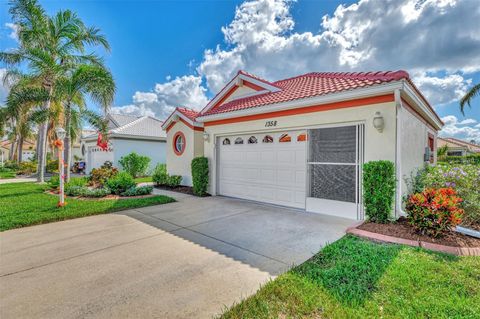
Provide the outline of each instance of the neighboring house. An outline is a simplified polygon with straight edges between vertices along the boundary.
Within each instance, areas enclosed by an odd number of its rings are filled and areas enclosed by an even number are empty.
[[[177,108],[164,122],[163,127],[167,132],[167,169],[170,174],[183,175],[183,184],[191,185],[190,161],[193,157],[203,155],[208,158],[210,169],[209,192],[213,195],[222,195],[302,209],[309,211],[356,219],[364,219],[362,200],[362,163],[374,160],[388,160],[395,163],[398,183],[396,198],[396,215],[401,214],[401,197],[406,191],[404,177],[427,161],[436,161],[435,149],[437,134],[443,123],[425,98],[414,85],[406,71],[366,73],[310,73],[274,82],[270,82],[240,70],[235,77],[199,112],[184,108]]]
[[[82,138],[81,152],[86,161],[87,173],[91,172],[91,169],[100,167],[106,161],[111,161],[115,167],[120,167],[119,160],[124,156],[132,152],[136,152],[140,155],[147,156],[151,159],[149,170],[153,169],[158,163],[165,163],[166,154],[166,135],[162,128],[162,121],[152,117],[146,116],[140,117],[112,114],[108,114],[107,118],[109,122],[109,146],[107,151],[103,151],[97,144],[98,135],[95,133]]]
[[[442,147],[447,146],[447,156],[464,156],[476,153],[480,153],[480,145],[476,145],[471,143],[454,138],[440,138],[440,136],[437,140],[437,149]]]
[[[22,161],[30,161],[35,156],[36,148],[36,144],[34,141],[26,140],[23,142],[22,153]],[[3,140],[5,141],[0,142],[0,162],[2,159],[2,154],[3,156],[3,161],[9,160],[8,159],[10,152],[11,145],[11,141],[7,140]],[[17,150],[15,150],[15,153],[17,153]]]

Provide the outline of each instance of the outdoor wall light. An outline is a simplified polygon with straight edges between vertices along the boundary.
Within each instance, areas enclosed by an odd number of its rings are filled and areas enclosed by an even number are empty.
[[[57,137],[59,140],[63,140],[65,138],[66,132],[62,127],[57,127],[55,130]]]
[[[205,132],[204,131],[203,136],[204,141],[209,141],[209,133]]]
[[[380,112],[376,112],[373,121],[373,125],[381,134],[383,130],[385,125],[383,116],[382,115]]]

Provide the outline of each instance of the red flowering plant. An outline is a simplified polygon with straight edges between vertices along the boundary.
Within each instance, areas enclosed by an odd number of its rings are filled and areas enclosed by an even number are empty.
[[[443,235],[461,222],[461,218],[464,212],[460,207],[461,199],[453,188],[428,188],[421,192],[410,195],[406,204],[407,218],[410,224],[418,230],[421,234],[436,237],[444,236]]]

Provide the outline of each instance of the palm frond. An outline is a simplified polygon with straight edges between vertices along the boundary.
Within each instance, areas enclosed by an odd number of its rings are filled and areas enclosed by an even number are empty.
[[[464,95],[460,101],[460,109],[463,115],[465,115],[464,110],[466,105],[469,105],[467,106],[471,107],[471,102],[476,96],[480,95],[480,83],[475,85]]]

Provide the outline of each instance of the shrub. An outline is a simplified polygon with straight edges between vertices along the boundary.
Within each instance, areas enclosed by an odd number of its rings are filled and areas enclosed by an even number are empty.
[[[111,178],[107,180],[107,185],[110,190],[115,194],[120,194],[124,192],[128,189],[135,186],[135,182],[133,178],[129,173],[125,172],[119,172],[118,174]]]
[[[14,170],[10,168],[8,168],[4,166],[0,166],[0,172],[14,172]]]
[[[191,170],[193,183],[193,191],[195,195],[200,196],[205,196],[207,193],[208,182],[209,178],[209,174],[208,159],[205,157],[197,157],[192,160],[191,166]]]
[[[480,154],[468,154],[470,155],[462,156],[446,156],[439,158],[439,162],[443,162],[451,164],[469,164],[480,165]]]
[[[155,168],[154,169],[152,176],[152,181],[157,185],[167,185],[168,179],[168,175],[166,169],[166,165],[164,164],[157,164]]]
[[[17,162],[13,161],[5,161],[4,165],[2,166],[5,168],[10,169],[15,171],[19,169],[19,164]]]
[[[110,194],[111,190],[105,187],[101,188],[91,189],[85,186],[81,186],[75,185],[76,186],[72,186],[65,190],[65,194],[68,196],[73,196],[90,197],[95,198],[104,197]]]
[[[372,161],[364,164],[363,169],[363,198],[367,217],[371,222],[385,223],[389,221],[394,201],[395,187],[396,182],[394,165],[392,162],[383,160],[379,161]]]
[[[53,175],[48,182],[49,187],[52,189],[57,189],[59,187],[60,183],[59,176],[57,175]]]
[[[87,178],[83,177],[72,177],[65,185],[65,192],[66,194],[70,187],[82,187],[87,185]],[[72,195],[75,196],[79,196],[77,195]]]
[[[438,237],[443,235],[453,227],[457,225],[461,222],[461,218],[464,210],[459,207],[462,200],[453,188],[441,188],[439,189],[429,188],[420,193],[415,193],[410,196],[406,205],[407,216],[409,223],[413,226],[422,234],[434,237]]]
[[[102,166],[101,168],[93,169],[92,170],[89,177],[89,185],[94,186],[98,186],[102,187],[106,184],[107,180],[117,175],[118,171],[115,167]]]
[[[441,164],[430,168],[426,174],[425,179],[426,188],[442,188],[449,187],[453,188],[462,199],[462,207],[464,210],[464,214],[462,220],[462,224],[467,225],[480,225],[480,192],[479,188],[480,182],[480,167],[476,165],[445,164]]]
[[[84,189],[87,187],[74,185],[73,186],[67,187],[65,189],[65,195],[70,196],[80,196],[84,193]]]
[[[168,186],[174,188],[178,187],[181,183],[182,179],[182,176],[178,175],[170,175],[172,176],[168,176],[167,185]]]
[[[135,186],[128,189],[128,190],[122,193],[121,192],[121,196],[138,196],[151,194],[153,190],[153,187],[151,186],[141,186],[139,187]]]
[[[26,162],[21,162],[17,171],[17,174],[24,175],[30,175],[36,172],[37,168],[37,164],[36,162],[32,162],[28,161]]]
[[[48,160],[46,166],[46,171],[52,173],[58,173],[58,168],[59,164],[58,160]]]
[[[141,156],[134,152],[133,152],[121,158],[119,161],[123,169],[135,178],[142,175],[145,175],[148,168],[150,162],[150,158],[146,156]]]

